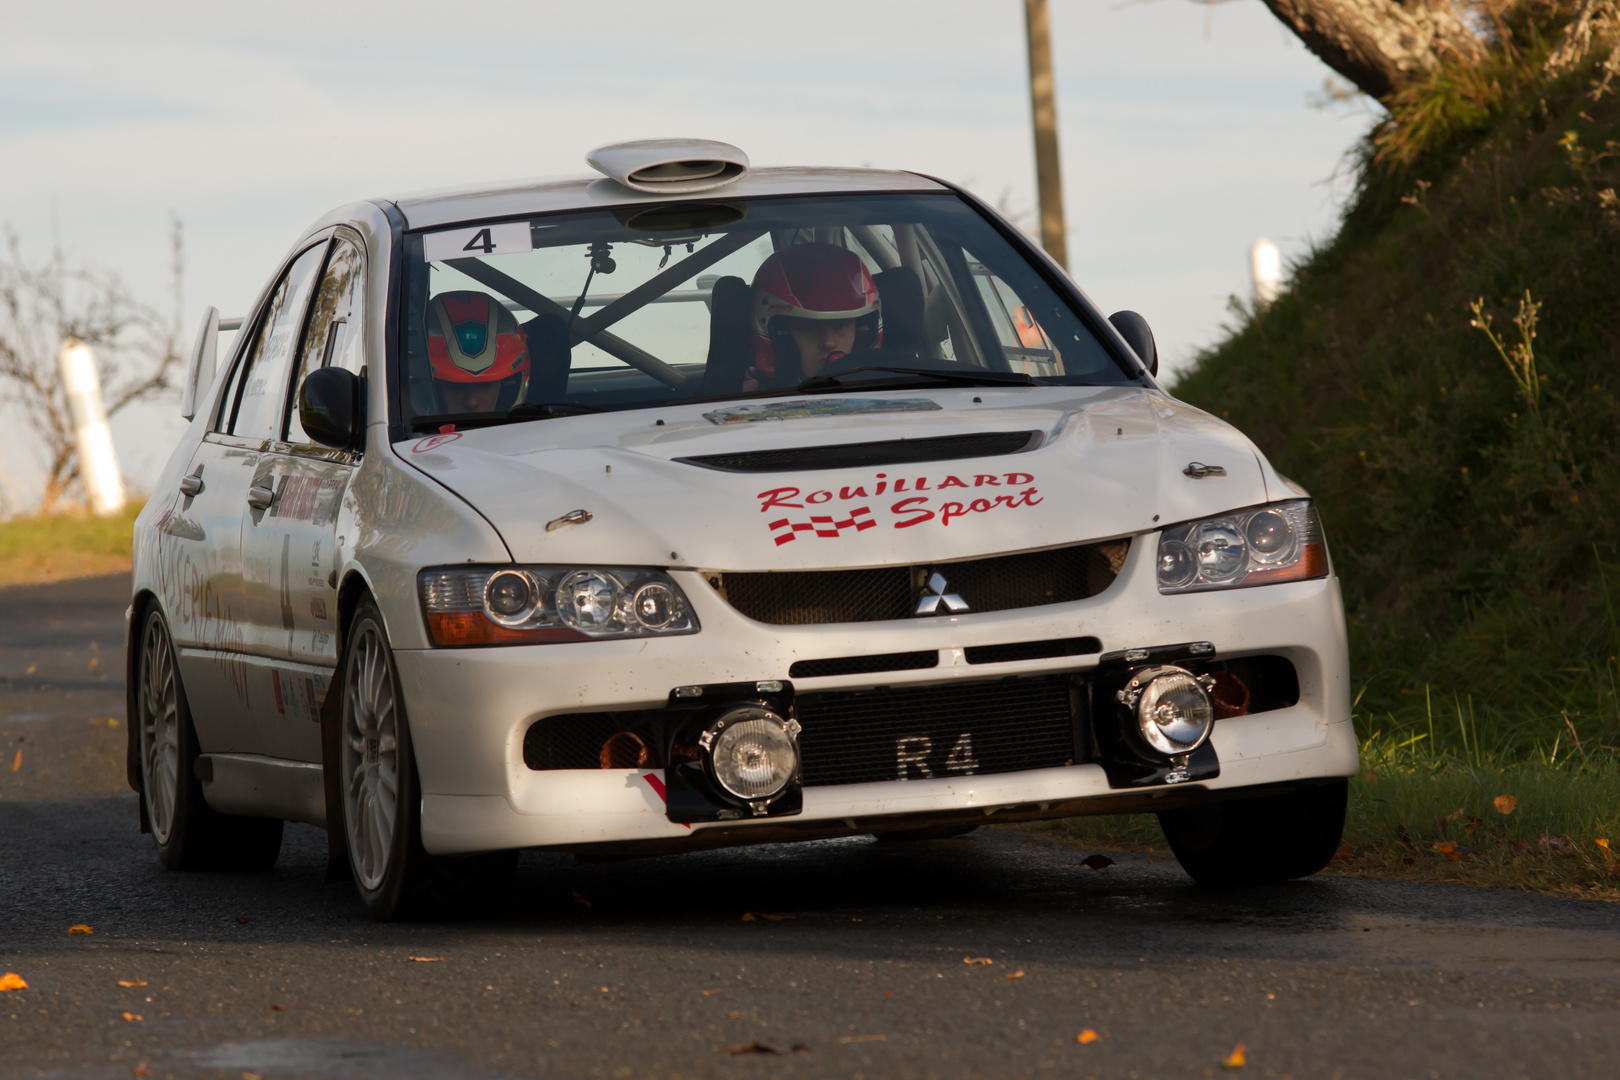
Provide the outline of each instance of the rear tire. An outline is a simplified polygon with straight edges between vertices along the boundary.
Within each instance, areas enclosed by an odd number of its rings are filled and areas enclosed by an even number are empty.
[[[273,866],[279,854],[284,823],[278,819],[240,817],[218,813],[207,804],[194,770],[199,748],[170,635],[161,612],[154,607],[145,619],[137,672],[137,696],[142,797],[160,862],[172,870],[225,869],[263,870]]]
[[[351,623],[340,681],[339,775],[344,830],[353,878],[369,916],[381,922],[496,903],[516,870],[517,852],[455,858],[429,856],[421,844],[421,796],[412,743],[397,673],[379,609],[370,598],[361,602]]]
[[[1268,883],[1312,875],[1327,865],[1341,844],[1348,794],[1348,779],[1340,778],[1324,782],[1304,784],[1285,794],[1216,803],[1163,812],[1158,815],[1163,832],[1180,865],[1196,882],[1207,885],[1235,885]]]

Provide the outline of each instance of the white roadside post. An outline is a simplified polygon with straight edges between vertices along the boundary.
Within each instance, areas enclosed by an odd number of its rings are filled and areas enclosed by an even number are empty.
[[[1280,293],[1281,269],[1279,248],[1263,236],[1255,242],[1250,251],[1251,271],[1255,306],[1262,311],[1276,300]]]
[[[64,394],[73,420],[80,476],[88,497],[89,509],[97,516],[113,516],[123,511],[126,498],[104,405],[98,373],[92,351],[83,341],[69,337],[60,347],[58,358]]]

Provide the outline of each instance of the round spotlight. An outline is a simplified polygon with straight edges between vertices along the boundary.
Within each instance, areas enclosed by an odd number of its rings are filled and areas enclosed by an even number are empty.
[[[598,630],[606,628],[614,619],[621,592],[619,585],[609,576],[599,572],[586,570],[571,572],[557,586],[556,605],[558,614],[566,624],[581,630]]]
[[[1215,713],[1209,690],[1204,680],[1179,667],[1163,666],[1137,672],[1117,697],[1131,709],[1141,738],[1153,750],[1170,757],[1175,757],[1193,752],[1206,741],[1212,729]]]
[[[637,590],[631,602],[631,609],[636,619],[645,627],[656,630],[664,628],[679,620],[684,612],[680,597],[668,586],[659,582],[651,582]]]
[[[1293,543],[1293,530],[1287,518],[1276,510],[1264,509],[1252,515],[1245,526],[1245,536],[1250,550],[1258,561],[1267,562],[1276,561],[1292,553]]]
[[[499,625],[510,627],[520,625],[531,618],[538,603],[541,591],[537,582],[528,572],[519,570],[501,570],[491,575],[485,586],[484,599],[487,615]]]
[[[770,799],[783,791],[798,771],[798,752],[795,737],[799,729],[797,724],[767,709],[755,706],[744,706],[729,711],[707,729],[698,742],[707,751],[712,777],[725,791],[740,799],[752,802]]]
[[[1192,550],[1183,542],[1171,540],[1161,541],[1158,553],[1157,573],[1160,585],[1167,587],[1178,588],[1191,583],[1197,574],[1199,563]]]
[[[1244,537],[1234,526],[1224,520],[1204,523],[1200,530],[1197,553],[1203,579],[1212,584],[1228,581],[1238,576],[1245,569],[1246,555]]]

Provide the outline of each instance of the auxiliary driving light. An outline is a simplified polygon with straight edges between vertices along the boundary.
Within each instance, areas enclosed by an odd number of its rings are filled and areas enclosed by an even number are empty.
[[[750,803],[756,814],[764,813],[766,804],[786,788],[798,771],[798,752],[796,737],[801,728],[797,721],[785,718],[766,708],[750,705],[729,710],[703,732],[697,742],[707,755],[707,764],[714,781],[730,795]]]
[[[1172,666],[1158,666],[1137,671],[1116,698],[1131,710],[1141,738],[1152,750],[1172,758],[1190,754],[1208,739],[1216,715],[1210,693],[1214,681],[1208,676],[1196,676],[1183,668]]]

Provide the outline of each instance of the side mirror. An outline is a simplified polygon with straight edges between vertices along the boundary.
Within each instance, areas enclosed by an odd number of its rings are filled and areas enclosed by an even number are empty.
[[[327,367],[316,370],[306,377],[299,391],[299,417],[305,433],[322,444],[337,448],[352,448],[359,445],[363,434],[364,415],[362,393],[363,381],[353,373],[343,368]]]
[[[211,306],[206,308],[190,355],[182,393],[181,412],[183,418],[188,421],[194,418],[199,400],[205,396],[211,384],[215,372],[219,326],[219,314],[217,309]]]
[[[1132,349],[1150,374],[1156,376],[1158,372],[1158,360],[1154,337],[1146,320],[1139,314],[1133,311],[1123,310],[1109,316],[1109,321]]]

